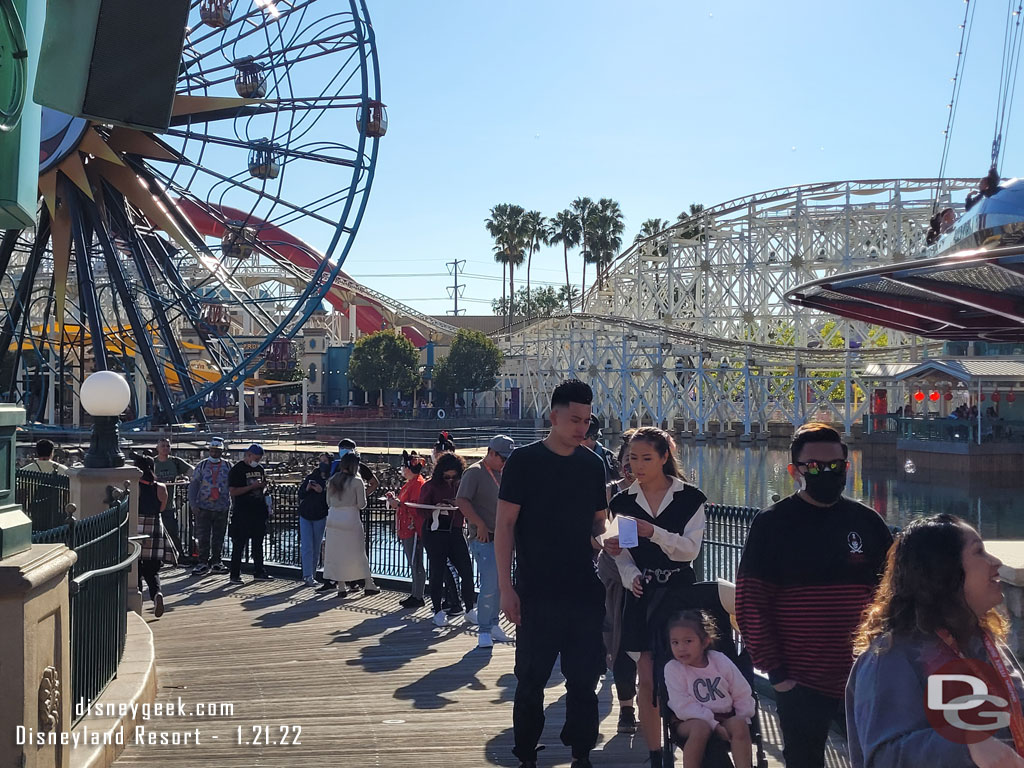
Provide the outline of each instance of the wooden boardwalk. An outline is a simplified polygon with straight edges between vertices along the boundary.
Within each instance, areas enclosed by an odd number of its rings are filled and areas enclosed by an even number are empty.
[[[158,675],[158,702],[181,702],[184,712],[152,717],[147,723],[152,739],[189,737],[191,744],[131,744],[134,734],[126,734],[127,747],[115,766],[154,765],[169,768],[265,766],[287,768],[302,766],[449,766],[455,768],[518,765],[510,753],[514,647],[500,644],[489,651],[476,649],[476,634],[464,627],[434,628],[425,609],[412,613],[401,610],[396,593],[340,599],[286,579],[229,586],[225,574],[196,579],[177,569],[165,573],[166,614],[156,621],[148,601],[143,612],[155,635]],[[642,766],[648,758],[641,739],[617,735],[609,675],[601,689],[602,740],[593,756],[594,766]],[[556,671],[546,696],[547,718],[541,766],[569,766],[570,754],[557,738],[564,716],[564,688]],[[782,765],[777,726],[770,711],[765,716],[770,763]],[[846,764],[837,752],[829,760],[830,767]],[[197,709],[202,704],[212,713],[204,716]]]

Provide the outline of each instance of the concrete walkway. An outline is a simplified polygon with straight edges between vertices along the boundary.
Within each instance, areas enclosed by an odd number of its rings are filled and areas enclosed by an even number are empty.
[[[155,635],[158,681],[157,702],[172,702],[173,712],[149,719],[144,736],[156,742],[128,746],[115,766],[158,765],[168,768],[256,766],[452,766],[456,768],[518,765],[510,753],[514,647],[508,644],[478,651],[475,633],[465,627],[434,628],[425,609],[409,613],[398,607],[399,593],[340,599],[286,579],[231,586],[223,574],[197,579],[175,568],[165,574],[166,615],[155,621],[148,601],[143,612]],[[616,735],[610,678],[601,683],[602,740],[593,756],[595,766],[642,766],[648,758],[642,739]],[[556,673],[548,690],[542,766],[569,766],[570,754],[557,737],[564,715],[564,686]],[[772,766],[781,766],[778,730],[771,707],[765,707],[766,750]],[[839,750],[830,756],[829,766],[846,765]]]

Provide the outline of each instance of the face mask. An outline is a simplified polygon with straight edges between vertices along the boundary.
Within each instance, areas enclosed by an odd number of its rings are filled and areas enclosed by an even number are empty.
[[[810,497],[820,504],[831,505],[837,502],[841,496],[846,484],[846,471],[842,472],[822,472],[816,475],[805,474],[802,476],[804,489]]]
[[[257,460],[252,460],[248,462],[251,467],[256,469],[259,465],[259,461]]]
[[[343,448],[345,449],[339,449],[338,453],[339,455],[339,459],[342,458],[347,454],[351,452],[351,449]]]

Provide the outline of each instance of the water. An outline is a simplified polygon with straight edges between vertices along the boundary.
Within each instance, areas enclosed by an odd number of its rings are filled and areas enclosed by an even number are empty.
[[[958,515],[976,527],[984,539],[999,540],[1024,539],[1024,503],[1020,489],[994,488],[927,482],[909,467],[894,461],[891,471],[865,470],[860,449],[851,449],[849,474],[846,495],[874,508],[891,524],[904,526],[915,516],[945,512]],[[682,443],[679,452],[682,468],[688,479],[696,483],[712,501],[724,504],[763,507],[771,503],[773,494],[784,496],[791,494],[795,487],[787,471],[789,460],[788,449],[762,445],[740,446]]]

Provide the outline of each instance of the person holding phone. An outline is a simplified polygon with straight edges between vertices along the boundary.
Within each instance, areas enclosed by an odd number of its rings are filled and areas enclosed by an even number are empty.
[[[228,475],[229,492],[232,503],[231,517],[228,531],[232,541],[232,550],[229,581],[236,584],[242,583],[240,572],[242,552],[250,541],[255,579],[269,580],[273,578],[264,568],[264,557],[263,544],[270,512],[267,502],[267,486],[265,470],[261,463],[264,457],[264,449],[258,444],[253,443],[245,452],[242,459],[232,467]]]
[[[331,474],[332,455],[326,453],[320,454],[317,468],[303,481],[298,490],[299,504],[298,508],[303,582],[308,586],[317,587],[315,576],[326,527],[326,521],[329,509],[326,490]]]
[[[699,553],[705,528],[704,493],[684,480],[677,466],[668,434],[656,427],[641,427],[632,434],[627,455],[629,467],[636,480],[629,489],[615,496],[610,503],[610,510],[618,521],[620,534],[605,540],[605,550],[615,558],[626,593],[623,611],[621,645],[636,660],[639,681],[638,702],[640,726],[649,750],[652,768],[661,768],[661,725],[654,683],[651,643],[653,635],[679,607],[673,595],[696,582],[692,562]],[[630,549],[624,549],[626,530],[635,531],[637,543]]]
[[[464,466],[464,461],[453,453],[442,453],[439,458],[429,481],[424,484],[418,502],[433,509],[422,509],[426,517],[423,528],[423,538],[428,560],[429,588],[435,626],[446,626],[452,618],[474,608],[476,601],[472,563],[463,530],[464,518],[455,501]],[[449,560],[457,571],[461,584],[462,605],[456,603],[444,611],[441,606],[445,590],[445,581]]]

